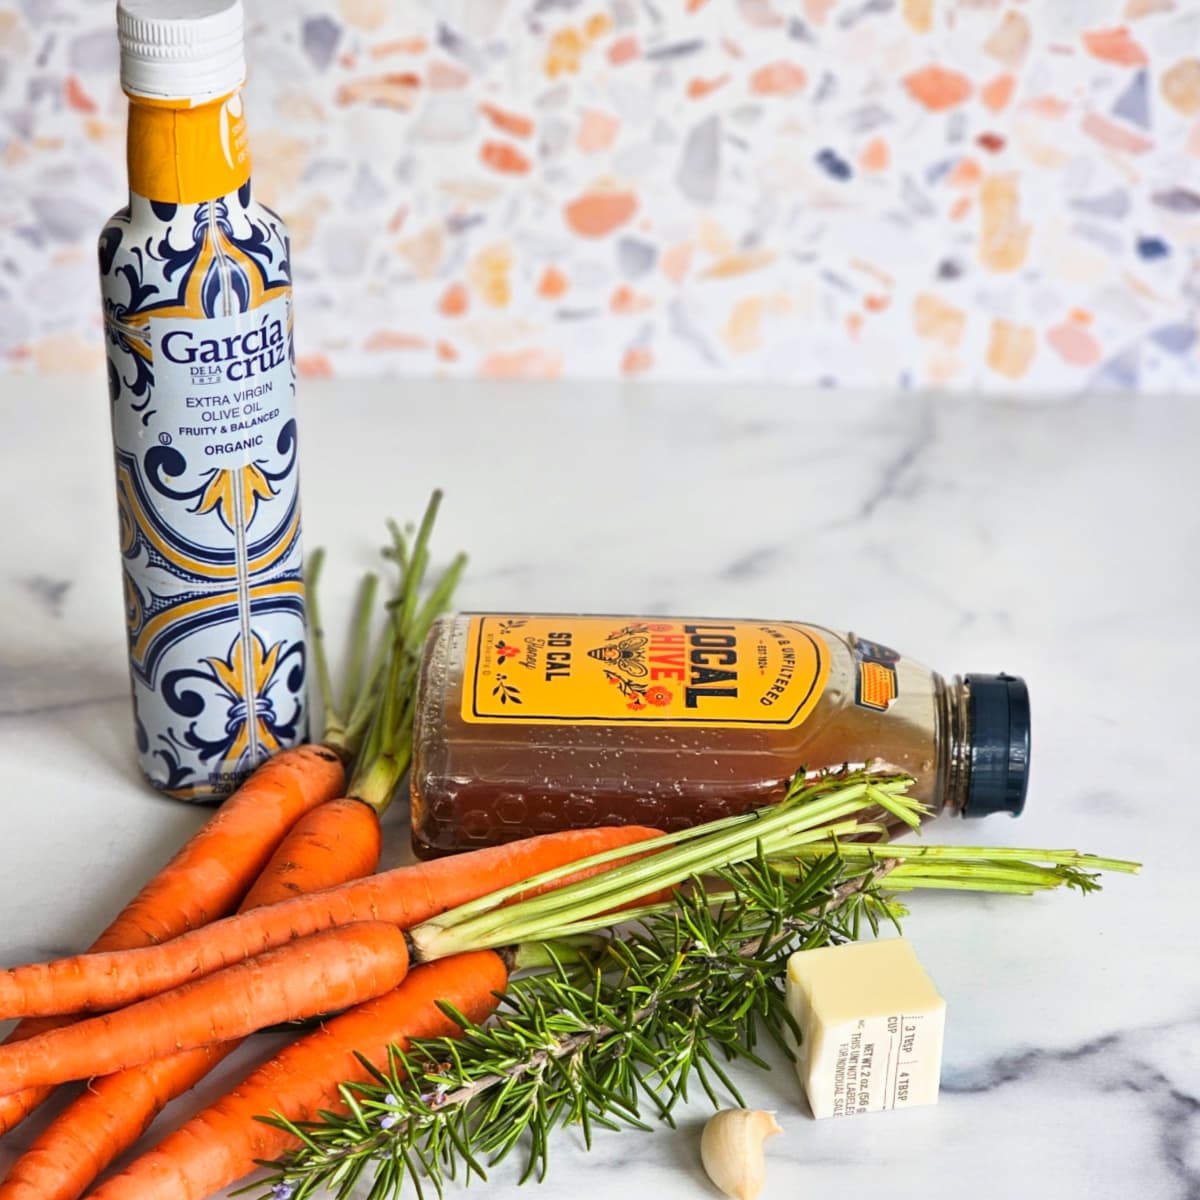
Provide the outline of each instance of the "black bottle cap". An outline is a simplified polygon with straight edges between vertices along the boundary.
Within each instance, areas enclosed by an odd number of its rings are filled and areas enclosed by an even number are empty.
[[[1027,687],[1022,679],[1004,674],[977,674],[964,677],[969,691],[969,718],[971,734],[971,766],[968,793],[963,809],[964,817],[978,817],[1003,811],[1018,816],[1024,807],[1028,781],[1030,742],[1030,711]]]

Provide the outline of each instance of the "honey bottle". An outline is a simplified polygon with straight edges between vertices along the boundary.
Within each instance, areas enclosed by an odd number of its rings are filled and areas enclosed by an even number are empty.
[[[878,642],[814,625],[782,621],[538,614],[471,614],[440,618],[424,648],[418,691],[412,781],[412,834],[415,853],[425,858],[565,828],[637,823],[672,831],[778,800],[796,771],[882,763],[914,777],[912,793],[935,812],[975,816],[1023,810],[1027,786],[1030,731],[1028,695],[1023,680],[1004,674],[975,674],[947,679]]]

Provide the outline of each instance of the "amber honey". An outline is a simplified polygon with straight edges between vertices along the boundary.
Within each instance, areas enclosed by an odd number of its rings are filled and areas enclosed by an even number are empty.
[[[419,687],[412,783],[413,848],[422,856],[443,854],[565,828],[637,822],[670,831],[767,804],[779,797],[796,771],[881,762],[914,776],[914,794],[934,811],[974,815],[994,811],[1019,812],[1024,802],[1029,742],[1028,704],[1024,684],[1009,676],[943,676],[877,642],[813,625],[774,621],[525,614],[476,614],[442,618],[425,646]]]

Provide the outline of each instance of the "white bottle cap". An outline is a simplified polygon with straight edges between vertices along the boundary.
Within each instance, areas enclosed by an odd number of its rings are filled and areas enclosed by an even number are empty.
[[[121,56],[121,85],[128,94],[163,99],[190,99],[196,104],[229,94],[245,82],[242,0],[118,0],[117,17]]]

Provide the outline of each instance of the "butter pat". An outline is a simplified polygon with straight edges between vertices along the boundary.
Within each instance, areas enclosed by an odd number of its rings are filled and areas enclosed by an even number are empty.
[[[945,1004],[906,938],[858,942],[797,952],[789,957],[786,989],[787,1005],[801,1032],[797,1069],[815,1117],[843,1116],[936,1103],[938,1095],[944,1033]]]

